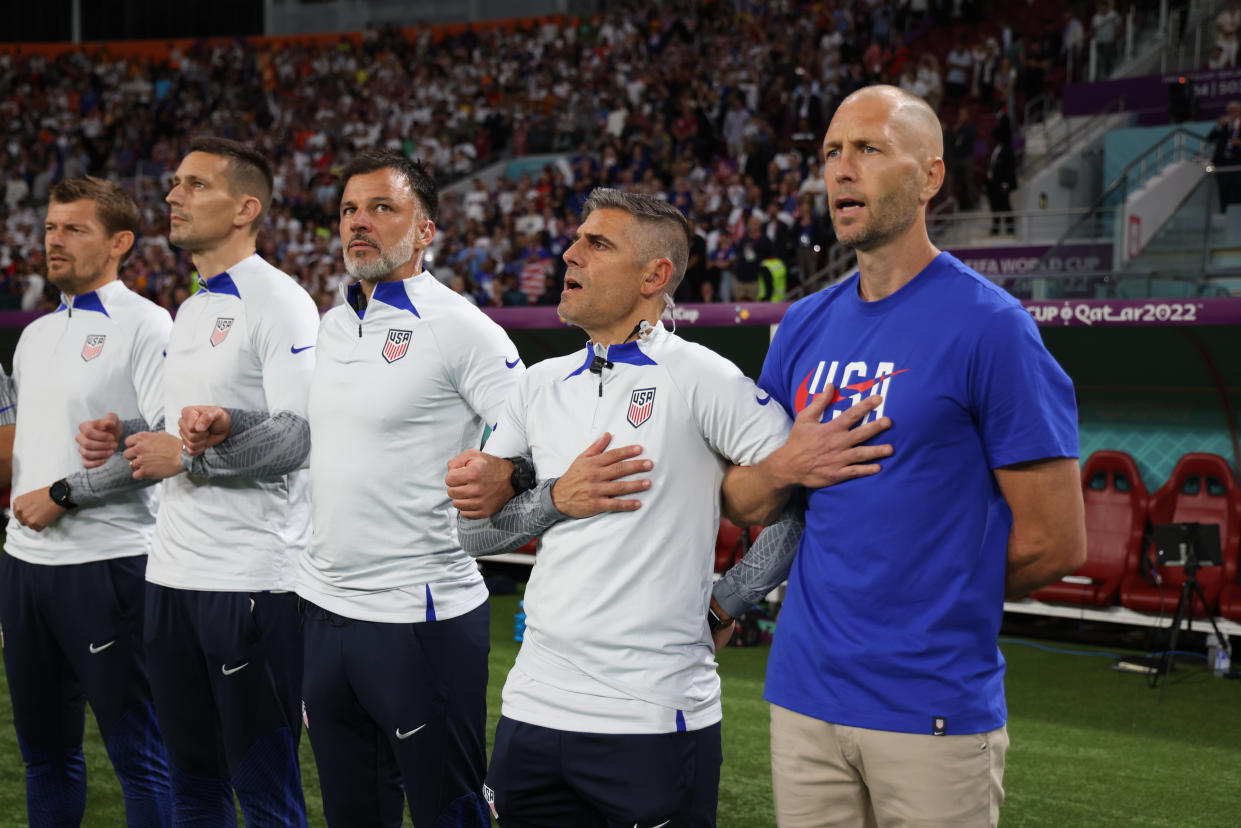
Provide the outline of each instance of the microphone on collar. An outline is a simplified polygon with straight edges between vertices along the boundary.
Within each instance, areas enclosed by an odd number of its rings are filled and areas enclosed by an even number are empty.
[[[596,354],[593,359],[589,367],[590,372],[601,376],[603,368],[611,369],[614,368],[614,363],[608,360],[602,355]]]
[[[602,398],[602,373],[605,368],[610,369],[614,368],[614,363],[606,358],[605,354],[607,350],[605,346],[595,345],[595,355],[592,360],[588,370],[592,373],[599,376],[598,396]]]

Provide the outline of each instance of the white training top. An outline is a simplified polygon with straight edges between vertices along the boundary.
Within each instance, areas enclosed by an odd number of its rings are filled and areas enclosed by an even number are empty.
[[[562,521],[545,532],[525,595],[526,633],[517,660],[503,691],[503,716],[560,730],[611,733],[656,733],[709,726],[720,720],[720,687],[706,618],[720,512],[720,486],[728,463],[755,464],[784,442],[790,425],[785,412],[728,361],[704,347],[683,340],[658,326],[642,340],[608,348],[606,358],[614,364],[597,375],[588,369],[595,355],[591,348],[538,364],[522,378],[485,450],[500,457],[531,453],[540,479],[561,476],[579,454],[606,431],[612,435],[609,449],[639,443],[653,464],[650,490],[631,496],[643,502],[638,511],[605,513],[586,519]]]
[[[314,533],[309,550],[301,556],[296,589],[301,596],[339,615],[364,620],[396,623],[453,618],[472,610],[488,598],[476,562],[462,551],[456,535],[457,514],[443,484],[447,462],[463,450],[480,447],[485,424],[494,424],[524,368],[508,335],[480,311],[426,271],[403,281],[377,284],[368,305],[357,284],[347,287],[347,301],[326,313],[319,332],[317,361],[309,407],[312,442],[310,469]]]
[[[115,412],[122,420],[140,417],[152,424],[163,412],[163,353],[172,323],[169,313],[115,280],[94,291],[74,297],[63,297],[59,310],[34,320],[23,330],[14,355],[14,380],[17,390],[17,416],[13,462],[12,492],[14,496],[44,487],[84,468],[75,439],[81,422]],[[73,509],[39,533],[21,525],[10,516],[4,552],[26,562],[51,565],[83,563],[148,553],[155,520],[158,485],[107,496],[105,503]]]
[[[213,277],[179,309],[167,347],[165,429],[176,435],[182,408],[192,405],[213,405],[242,410],[292,413],[305,418],[318,322],[316,304],[299,284],[255,254]],[[147,572],[148,581],[172,588],[223,591],[293,590],[297,559],[310,537],[307,473],[304,469],[276,477],[208,479],[179,474],[166,480]]]

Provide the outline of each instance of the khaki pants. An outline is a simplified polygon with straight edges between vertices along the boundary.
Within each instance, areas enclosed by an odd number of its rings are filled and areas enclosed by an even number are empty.
[[[870,828],[900,826],[968,828],[974,826],[996,826],[1003,797],[1002,779],[1008,739],[1005,727],[983,734],[939,736],[882,731],[836,725],[771,705],[771,753],[775,809],[779,828],[824,828],[828,826],[866,826]]]
[[[732,300],[736,302],[754,302],[758,300],[759,285],[759,281],[749,282],[741,282],[734,276],[732,284]]]

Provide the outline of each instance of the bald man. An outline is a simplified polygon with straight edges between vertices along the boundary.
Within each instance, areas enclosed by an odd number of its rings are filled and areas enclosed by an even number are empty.
[[[874,394],[883,398],[865,422],[891,421],[884,438],[895,447],[881,474],[856,477],[827,489],[809,489],[805,524],[770,660],[765,695],[772,706],[771,745],[776,812],[781,827],[934,825],[981,826],[997,824],[1007,739],[1003,659],[996,644],[1005,597],[1017,598],[1080,567],[1085,555],[1083,508],[1078,479],[1076,413],[1072,383],[1043,346],[1038,330],[1018,301],[930,243],[925,209],[944,181],[943,138],[936,115],[922,99],[891,86],[858,90],[841,104],[830,125],[822,149],[831,217],[837,237],[857,251],[859,273],[790,307],[772,343],[759,384],[794,417],[822,394],[831,394],[827,418]]]

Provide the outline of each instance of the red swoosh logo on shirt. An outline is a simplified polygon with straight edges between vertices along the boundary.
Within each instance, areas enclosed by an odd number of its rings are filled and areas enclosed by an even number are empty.
[[[840,392],[849,391],[855,393],[864,393],[885,380],[898,374],[906,372],[911,369],[901,369],[885,375],[880,375],[873,379],[863,381],[841,388],[835,389],[833,399],[828,403],[829,407],[845,399],[845,395]],[[804,379],[797,390],[795,397],[795,411],[799,412],[805,408],[813,397],[807,390],[815,371],[811,371]]]

